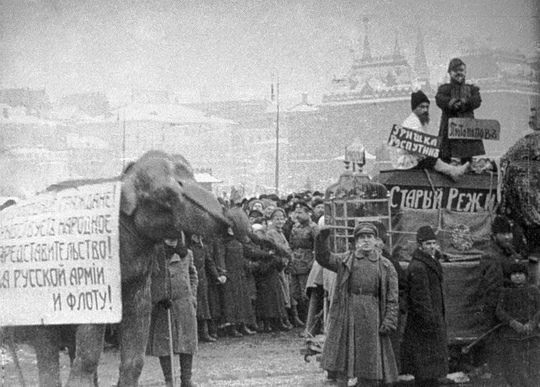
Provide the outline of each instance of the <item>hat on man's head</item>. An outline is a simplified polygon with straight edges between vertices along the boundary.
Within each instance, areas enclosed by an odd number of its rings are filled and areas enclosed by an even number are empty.
[[[317,198],[313,200],[311,204],[312,208],[315,208],[317,205],[324,204],[324,201],[322,199],[318,198]]]
[[[448,73],[453,70],[457,67],[466,64],[459,58],[454,58],[450,60],[447,71]]]
[[[371,234],[375,236],[376,237],[378,237],[378,231],[376,227],[376,226],[371,223],[364,222],[362,223],[358,223],[353,232],[354,238],[358,237],[358,235],[363,234]]]
[[[304,201],[299,201],[293,205],[293,210],[295,210],[298,208],[303,208],[307,211],[312,211],[312,208]]]
[[[428,98],[425,94],[425,93],[420,90],[417,91],[412,93],[411,96],[411,110],[413,110],[419,105],[422,103],[426,102],[429,104],[430,102]]]
[[[431,226],[427,225],[420,227],[417,231],[417,233],[416,238],[418,243],[421,243],[432,240],[437,240],[437,238]]]
[[[513,262],[509,267],[507,273],[508,277],[515,273],[524,273],[527,277],[529,274],[528,267],[524,264],[519,262]]]
[[[506,217],[499,215],[497,216],[496,216],[493,222],[491,227],[492,231],[492,234],[504,233],[512,233],[512,229],[511,225],[509,221]]]

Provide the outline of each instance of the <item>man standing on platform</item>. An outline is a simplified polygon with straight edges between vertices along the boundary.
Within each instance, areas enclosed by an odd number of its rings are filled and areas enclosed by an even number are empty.
[[[439,86],[435,99],[437,105],[442,111],[439,134],[441,138],[440,157],[445,163],[450,163],[452,157],[461,158],[462,164],[471,161],[473,156],[486,154],[482,140],[469,140],[455,139],[453,140],[448,138],[449,118],[457,117],[474,118],[474,110],[480,107],[482,101],[478,87],[471,84],[466,84],[466,65],[460,58],[455,58],[450,61],[448,68],[448,72],[450,77],[450,83]]]

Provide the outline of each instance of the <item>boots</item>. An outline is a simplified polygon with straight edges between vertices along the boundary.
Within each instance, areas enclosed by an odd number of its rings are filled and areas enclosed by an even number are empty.
[[[282,322],[284,326],[286,326],[288,330],[290,330],[294,327],[293,326],[289,320],[289,318],[288,317],[284,317],[283,319],[282,317]]]
[[[207,320],[207,324],[209,336],[214,337],[212,338],[217,339],[218,337],[218,329],[215,322],[212,320]]]
[[[446,163],[439,159],[437,159],[436,163],[433,168],[437,171],[447,175],[454,181],[457,182],[462,175],[467,172],[470,166],[470,161],[464,164],[459,166],[454,166]]]
[[[298,310],[296,305],[293,306],[291,306],[292,322],[293,326],[296,327],[305,327],[305,323],[299,319]]]
[[[226,328],[230,337],[243,337],[242,333],[239,332],[235,324],[228,325],[227,328]]]
[[[181,373],[180,380],[181,382],[180,387],[197,387],[197,385],[191,381],[192,375],[193,354],[188,354],[180,353],[180,365]]]
[[[241,324],[239,332],[244,335],[252,335],[256,334],[256,332],[249,329],[246,325],[247,324]]]
[[[207,320],[199,320],[199,341],[206,342],[214,342],[217,340],[216,339],[209,335],[208,327],[208,323]]]

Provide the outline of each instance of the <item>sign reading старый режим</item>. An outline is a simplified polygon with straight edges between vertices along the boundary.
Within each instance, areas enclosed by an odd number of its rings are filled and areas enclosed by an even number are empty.
[[[120,321],[122,312],[119,248],[119,211],[121,186],[118,181],[100,184],[91,184],[38,195],[31,199],[6,208],[0,212],[0,305],[4,305],[0,318],[0,325],[78,324],[83,323],[114,323]]]

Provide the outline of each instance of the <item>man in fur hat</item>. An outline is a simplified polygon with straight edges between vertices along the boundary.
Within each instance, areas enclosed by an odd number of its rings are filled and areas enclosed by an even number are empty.
[[[452,140],[448,139],[449,118],[458,117],[474,118],[474,110],[480,107],[481,103],[481,98],[479,88],[471,84],[466,84],[465,80],[466,76],[466,65],[460,58],[454,58],[449,62],[448,71],[450,78],[450,82],[439,86],[435,99],[437,105],[442,111],[439,134],[441,138],[440,157],[443,161],[449,163],[452,157],[461,158],[462,163],[470,162],[473,156],[486,154],[482,140],[468,140],[456,139]]]
[[[433,169],[439,172],[446,174],[454,180],[458,180],[469,168],[469,162],[461,166],[454,166],[444,162],[439,158],[430,157],[417,153],[410,152],[400,148],[396,152],[397,158],[394,162],[395,169]],[[427,133],[429,133],[429,124],[430,120],[429,111],[430,102],[427,96],[421,90],[411,93],[411,106],[412,112],[405,120],[402,125],[405,128],[411,129]]]
[[[430,387],[439,385],[439,379],[445,377],[448,372],[448,349],[443,288],[443,274],[442,267],[439,261],[441,254],[438,248],[437,238],[432,228],[428,225],[420,227],[417,231],[417,248],[414,252],[407,270],[408,314],[402,345],[402,358],[403,372],[411,374],[415,377],[415,387]]]

